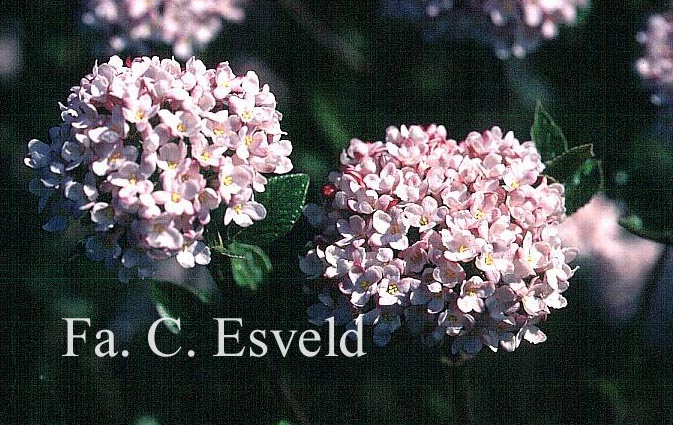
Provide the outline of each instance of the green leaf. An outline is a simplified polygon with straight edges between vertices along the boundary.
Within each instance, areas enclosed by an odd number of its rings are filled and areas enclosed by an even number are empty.
[[[335,152],[340,152],[351,138],[343,120],[349,114],[340,113],[337,107],[332,103],[322,94],[314,94],[312,101],[312,107],[315,121],[321,128],[324,135],[329,141],[331,146]]]
[[[601,162],[595,159],[591,158],[584,161],[580,168],[568,179],[564,182],[566,203],[565,201],[567,215],[570,215],[589,202],[594,195],[603,189],[604,180]]]
[[[637,236],[655,241],[660,243],[669,244],[673,243],[673,230],[669,229],[658,229],[645,225],[640,217],[632,213],[631,215],[624,217],[619,220],[619,224],[630,232]]]
[[[239,286],[248,288],[255,290],[268,276],[272,269],[271,261],[262,249],[257,246],[241,243],[234,241],[228,247],[228,253],[231,257],[231,264],[233,277],[235,281]]]
[[[558,156],[547,163],[544,172],[544,174],[552,177],[559,182],[564,183],[572,178],[587,160],[594,157],[593,148],[592,143],[571,148],[571,149],[566,152]]]
[[[570,215],[587,203],[597,193],[603,189],[604,180],[601,162],[594,159],[593,144],[586,144],[569,149],[567,141],[561,130],[538,101],[536,107],[534,121],[531,131],[531,136],[546,166],[544,173],[552,179],[563,184],[565,188],[566,212]]]
[[[155,418],[151,416],[142,416],[135,421],[134,425],[159,425],[159,421]]]
[[[176,319],[180,318],[183,320],[191,315],[200,308],[199,299],[191,292],[183,287],[175,285],[169,282],[157,281],[151,282],[151,295],[158,313],[163,318],[171,318]],[[176,325],[168,320],[163,322],[172,333],[179,335],[180,331]]]
[[[265,245],[288,234],[300,216],[305,202],[309,184],[309,177],[304,173],[269,177],[265,192],[261,192],[255,195],[255,200],[266,207],[267,214],[266,218],[239,232],[234,239],[259,245]]]
[[[536,106],[533,126],[531,129],[531,137],[541,155],[543,161],[549,161],[568,151],[568,146],[567,141],[561,130],[545,110],[539,101]]]

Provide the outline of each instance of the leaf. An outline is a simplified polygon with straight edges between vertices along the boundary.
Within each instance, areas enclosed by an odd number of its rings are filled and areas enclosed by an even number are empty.
[[[184,319],[189,316],[194,314],[193,312],[199,308],[198,299],[193,293],[181,287],[175,285],[169,282],[157,281],[156,280],[151,283],[151,295],[156,307],[157,311],[162,318]],[[167,321],[162,322],[166,325],[170,332],[178,335],[180,331],[174,322]]]
[[[660,243],[669,244],[673,243],[673,230],[669,229],[656,229],[645,225],[640,217],[634,214],[630,215],[619,219],[619,224],[627,230],[637,236],[658,242]]]
[[[546,165],[544,172],[544,174],[549,175],[559,182],[564,183],[574,176],[577,171],[582,167],[586,160],[594,157],[593,148],[593,144],[587,144],[575,147],[574,147],[550,161]]]
[[[570,215],[589,202],[594,195],[603,189],[604,180],[601,162],[593,158],[584,161],[581,167],[573,174],[571,178],[564,182],[565,189],[566,209],[567,215]]]
[[[538,101],[536,106],[534,122],[531,131],[531,136],[546,166],[544,174],[563,184],[565,188],[565,197],[566,213],[570,215],[587,203],[597,193],[603,189],[604,181],[601,161],[594,159],[593,144],[586,144],[569,149],[567,141],[561,130]]]
[[[561,130],[545,110],[539,101],[536,106],[533,126],[531,129],[531,137],[541,155],[543,161],[549,161],[554,159],[558,156],[568,151],[568,146],[567,141]]]
[[[305,202],[309,184],[309,177],[305,174],[292,174],[288,175],[274,176],[268,178],[265,192],[261,192],[255,195],[255,200],[263,205],[267,211],[267,216],[262,220],[239,232],[234,239],[259,245],[265,245],[288,234],[300,216]]]
[[[241,243],[234,241],[228,247],[228,253],[231,257],[232,274],[235,281],[239,286],[248,288],[255,290],[268,276],[272,269],[271,261],[262,249],[258,246]]]
[[[342,117],[348,116],[348,114],[340,113],[341,111],[324,96],[320,94],[314,94],[312,107],[315,121],[321,128],[324,135],[329,141],[332,148],[337,152],[341,151],[351,138]]]

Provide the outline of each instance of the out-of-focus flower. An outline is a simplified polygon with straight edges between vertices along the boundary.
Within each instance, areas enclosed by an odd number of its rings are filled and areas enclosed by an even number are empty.
[[[513,55],[519,58],[536,49],[541,41],[555,38],[561,26],[572,25],[577,21],[578,10],[588,6],[589,0],[428,0],[385,0],[385,11],[387,15],[405,17],[423,21],[431,38],[443,35],[458,38],[468,37],[491,44],[500,58],[504,59]]]
[[[580,209],[560,226],[560,235],[564,243],[578,246],[582,253],[581,258],[589,264],[588,270],[594,277],[596,296],[600,299],[604,314],[613,322],[624,322],[633,318],[637,311],[639,302],[651,271],[663,250],[663,245],[632,235],[617,223],[622,214],[618,205],[601,195],[597,195],[586,205]]]
[[[21,71],[23,66],[23,49],[21,39],[21,33],[17,24],[4,22],[2,28],[0,28],[0,82],[8,82],[14,80]]]
[[[89,0],[87,6],[88,10],[82,18],[85,23],[94,27],[109,38],[109,46],[112,52],[119,52],[125,50],[140,52],[147,50],[145,42],[160,42],[172,46],[175,56],[181,59],[189,58],[196,49],[200,49],[206,45],[221,31],[222,21],[238,22],[244,19],[244,12],[242,7],[246,0]]]
[[[671,104],[673,100],[673,12],[670,11],[664,14],[656,14],[649,17],[647,30],[638,33],[637,39],[645,48],[645,55],[636,61],[636,69],[640,76],[653,93],[652,100],[654,104]]]
[[[204,227],[211,222],[211,211],[222,207],[225,226],[231,222],[244,227],[266,217],[265,207],[254,201],[254,194],[265,190],[267,179],[262,173],[284,174],[293,167],[288,157],[292,144],[284,139],[274,96],[266,85],[261,87],[255,73],[251,71],[242,77],[234,75],[226,61],[208,70],[201,61],[191,58],[184,69],[174,60],[144,57],[125,63],[116,55],[107,63],[94,66],[93,71],[72,88],[66,104],[61,106],[62,125],[50,129],[50,143],[30,140],[25,164],[36,171],[38,177],[30,182],[30,190],[40,197],[40,210],[48,210],[51,216],[44,229],[59,230],[67,227],[68,218],[89,217],[96,233],[86,243],[87,254],[92,260],[105,262],[108,267],[118,268],[121,281],[133,276],[153,276],[157,260],[174,257],[182,267],[189,268],[210,263],[210,250],[203,242]],[[213,95],[224,84],[217,79],[222,73],[230,76],[226,82],[232,88],[224,94]],[[238,154],[245,145],[245,156]]]
[[[319,324],[338,312],[339,322],[353,326],[359,321],[374,327],[374,342],[385,345],[404,321],[428,343],[436,344],[448,339],[454,352],[474,354],[482,348],[514,350],[523,338],[535,344],[546,338],[538,326],[553,309],[566,306],[564,293],[574,272],[567,264],[578,254],[576,249],[562,247],[557,225],[565,218],[563,185],[548,182],[543,174],[544,166],[533,142],[520,143],[511,132],[504,135],[498,126],[482,133],[472,132],[461,142],[449,139],[443,126],[432,125],[426,128],[416,126],[388,127],[384,141],[366,143],[354,138],[341,157],[342,171],[330,173],[328,185],[323,188],[324,201],[321,214],[318,206],[307,207],[305,211],[320,231],[299,264],[308,277],[307,289],[318,293],[320,303],[309,308],[310,322]]]

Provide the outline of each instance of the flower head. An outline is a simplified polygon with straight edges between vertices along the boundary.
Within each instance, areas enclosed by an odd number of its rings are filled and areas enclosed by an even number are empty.
[[[441,0],[386,0],[385,14],[406,17],[424,22],[428,28],[427,32],[429,37],[435,37],[446,34],[458,38],[470,37],[491,44],[499,57],[504,59],[511,56],[522,57],[528,52],[535,50],[541,41],[548,40],[556,37],[561,25],[573,25],[576,21],[579,10],[588,6],[589,0],[471,0],[463,1]]]
[[[195,49],[207,45],[220,31],[223,21],[239,22],[245,18],[242,6],[246,0],[204,0],[194,1],[172,0],[90,0],[87,5],[88,10],[83,17],[83,21],[109,36],[110,51],[117,52],[126,49],[146,50],[144,42],[161,42],[172,46],[174,54],[179,58],[185,59],[192,55]],[[231,76],[218,74],[218,87],[213,91],[219,100],[228,93],[225,89],[230,86],[234,87],[241,82]]]
[[[65,105],[61,105],[63,124],[50,130],[50,143],[30,140],[25,164],[36,172],[37,176],[30,184],[30,191],[40,197],[40,210],[48,209],[53,215],[44,228],[48,230],[59,230],[67,227],[67,217],[88,217],[96,234],[88,239],[86,245],[88,257],[119,270],[120,279],[125,280],[134,275],[150,277],[154,269],[154,261],[175,256],[180,265],[187,268],[210,262],[210,251],[202,241],[205,226],[211,223],[211,211],[220,208],[224,210],[222,225],[248,226],[266,217],[265,208],[254,200],[255,193],[264,191],[267,180],[261,172],[275,173],[286,172],[293,166],[287,156],[291,150],[291,142],[281,139],[280,114],[266,85],[261,90],[270,94],[257,100],[260,87],[254,71],[239,77],[227,71],[231,91],[219,92],[218,70],[230,70],[225,61],[215,70],[208,70],[202,62],[192,57],[184,70],[177,61],[150,57],[137,58],[126,66],[116,55],[107,63],[98,65],[73,88]],[[249,149],[242,158],[235,144],[229,142],[239,134],[252,134],[264,139],[265,150]],[[264,110],[251,121],[229,108],[236,100],[246,99],[254,110]],[[253,164],[270,162],[284,166],[261,170]],[[145,13],[140,8],[132,13]]]
[[[520,143],[511,133],[504,134],[497,126],[482,133],[471,132],[463,142],[447,139],[444,127],[432,125],[426,128],[418,126],[387,128],[385,142],[365,143],[355,138],[341,156],[343,171],[331,173],[323,191],[324,204],[308,206],[305,210],[320,231],[300,265],[310,279],[309,290],[317,290],[320,303],[309,308],[310,312],[320,312],[323,322],[338,304],[340,322],[347,313],[353,327],[357,322],[373,326],[374,342],[384,345],[404,322],[428,344],[449,342],[453,350],[474,354],[482,348],[514,350],[523,338],[535,343],[544,341],[544,335],[537,326],[551,309],[564,307],[567,301],[562,296],[574,271],[566,263],[574,258],[575,251],[561,247],[557,226],[565,217],[563,186],[557,183],[548,183],[540,156],[531,142]]]
[[[646,85],[653,91],[652,100],[655,104],[670,104],[673,100],[673,10],[666,13],[653,15],[649,18],[647,29],[637,34],[637,39],[645,48],[645,55],[636,61],[636,70]]]

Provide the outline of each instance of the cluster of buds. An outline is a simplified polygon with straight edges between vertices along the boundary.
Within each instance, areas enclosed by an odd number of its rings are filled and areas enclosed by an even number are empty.
[[[484,345],[495,351],[500,347],[508,352],[517,348],[522,340],[538,344],[547,338],[537,325],[545,320],[550,310],[565,307],[566,299],[562,296],[574,271],[567,264],[578,254],[576,249],[562,247],[558,231],[560,222],[565,218],[564,186],[550,182],[542,173],[544,166],[533,142],[520,143],[511,132],[504,135],[498,126],[482,133],[471,132],[463,142],[448,139],[444,126],[415,127],[387,128],[385,141],[369,142],[353,139],[341,156],[342,171],[329,174],[329,183],[323,188],[324,204],[307,206],[305,213],[312,224],[319,228],[306,256],[300,259],[300,267],[307,276],[306,290],[317,294],[320,302],[308,308],[311,323],[321,324],[331,317],[338,323],[356,326],[359,321],[372,327],[375,344],[385,345],[403,321],[427,343],[433,345],[448,340],[454,353],[476,354]]]
[[[555,38],[561,25],[572,25],[577,21],[578,10],[588,5],[588,0],[470,0],[462,1],[440,0],[387,0],[389,13],[402,10],[420,10],[424,17],[432,22],[433,32],[446,33],[456,38],[469,37],[484,41],[493,45],[498,56],[504,59],[513,55],[519,58],[536,49],[541,41]],[[419,15],[418,11],[411,15]]]
[[[245,0],[89,0],[88,11],[83,18],[84,22],[100,30],[108,36],[111,50],[116,53],[126,49],[140,51],[146,42],[159,42],[172,46],[174,54],[181,59],[188,59],[193,53],[195,48],[199,49],[206,45],[220,32],[223,20],[237,22],[244,20],[242,5]]]
[[[636,61],[636,69],[642,79],[653,92],[652,101],[656,104],[670,104],[673,100],[673,11],[662,15],[654,15],[649,18],[647,30],[638,34],[637,39],[645,48],[645,55]]]
[[[264,191],[267,180],[263,174],[284,174],[292,169],[288,156],[293,148],[289,140],[283,140],[275,98],[266,84],[261,88],[257,75],[250,70],[245,76],[235,76],[227,62],[220,63],[216,69],[207,69],[201,61],[191,58],[184,69],[174,60],[144,57],[125,62],[115,55],[107,63],[94,66],[93,71],[72,88],[66,104],[61,104],[62,125],[51,129],[49,143],[31,139],[25,164],[36,171],[38,177],[30,182],[30,191],[40,196],[39,209],[48,211],[51,216],[44,228],[53,232],[67,227],[69,217],[84,217],[96,231],[86,242],[87,255],[93,260],[105,262],[108,267],[118,268],[120,280],[125,281],[132,276],[148,277],[154,274],[156,260],[174,257],[185,268],[210,262],[210,249],[203,243],[204,227],[211,222],[211,211],[223,207],[223,225],[233,223],[245,227],[266,217],[265,207],[254,201],[254,193]]]

